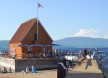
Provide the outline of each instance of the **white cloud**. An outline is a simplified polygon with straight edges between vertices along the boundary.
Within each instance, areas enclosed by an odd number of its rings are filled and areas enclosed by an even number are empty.
[[[98,34],[97,30],[89,29],[80,29],[79,32],[76,33],[75,36],[82,37],[89,37],[96,38],[100,38],[102,36]],[[107,37],[108,39],[108,34]]]
[[[108,39],[108,34],[106,34],[105,33],[104,38]]]

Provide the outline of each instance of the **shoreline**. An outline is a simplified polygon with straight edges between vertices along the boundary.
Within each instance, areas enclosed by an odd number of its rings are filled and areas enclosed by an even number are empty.
[[[9,73],[0,73],[0,78],[57,78],[57,69],[54,69],[50,70],[38,70],[37,73],[33,73],[29,72],[30,73],[25,74],[21,72],[17,72]]]

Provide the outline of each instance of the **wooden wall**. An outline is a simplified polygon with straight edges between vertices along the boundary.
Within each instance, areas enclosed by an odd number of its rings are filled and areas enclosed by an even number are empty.
[[[33,25],[25,35],[22,39],[21,45],[22,44],[37,44],[35,43],[40,44],[44,44],[42,45],[51,44],[52,43],[52,39],[50,37],[47,33],[45,29],[44,30],[44,26],[43,28],[39,22],[39,24],[38,28],[40,29],[38,29],[39,33],[38,40],[35,40],[35,33],[37,32],[36,28],[38,27],[36,27],[37,25],[36,21]],[[10,55],[12,55],[12,49],[15,48],[17,56],[18,59],[22,58],[22,57],[27,55],[28,53],[28,49],[29,48],[25,47],[18,46],[18,43],[13,43],[15,44],[10,44]],[[32,52],[31,53],[32,55],[36,55],[36,52],[38,54],[42,51],[42,47],[41,46],[39,47],[32,47]],[[52,47],[46,47],[46,54],[47,52],[47,51],[52,49]]]
[[[19,45],[18,47],[18,44],[10,44],[9,46],[10,50],[9,54],[10,52],[10,56],[12,56],[13,48],[15,50],[17,57],[16,55],[16,59],[21,59],[22,57],[22,49]]]

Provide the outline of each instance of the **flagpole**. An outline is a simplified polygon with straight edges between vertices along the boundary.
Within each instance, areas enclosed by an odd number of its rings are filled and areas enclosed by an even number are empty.
[[[38,32],[39,32],[38,27],[38,0],[37,1],[37,41],[38,39],[38,35],[39,37]]]

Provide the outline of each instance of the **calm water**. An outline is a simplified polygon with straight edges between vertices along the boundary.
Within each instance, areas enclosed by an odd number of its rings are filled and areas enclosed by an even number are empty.
[[[77,48],[65,47],[54,47],[52,48],[57,49],[63,51],[69,51],[78,52],[84,49],[85,48]],[[98,48],[99,51],[101,51],[103,52],[100,52],[99,56],[102,58],[104,58],[106,56],[106,52],[108,56],[108,48]],[[104,68],[104,69],[102,67],[103,72],[104,71],[104,75],[108,77],[108,68]],[[1,49],[0,47],[0,51],[4,50],[8,50],[10,49],[4,48]],[[95,48],[91,48],[93,52],[95,49]],[[86,49],[89,50],[89,48]]]
[[[63,47],[59,46],[61,47],[54,47],[52,48],[64,51],[79,51],[85,49],[83,48],[75,48],[67,47]],[[98,48],[99,51],[108,52],[108,48]],[[7,48],[0,48],[0,51],[5,50],[10,50]],[[96,49],[94,48],[90,48],[94,51]],[[88,50],[90,49],[88,48],[87,48]]]
[[[61,47],[57,46],[59,47],[54,47],[52,48],[64,51],[74,51],[72,52],[83,50],[85,48],[75,48],[67,47],[63,47],[59,46]],[[98,48],[99,51],[108,52],[108,48]],[[96,49],[94,48],[90,48],[94,51]],[[86,49],[89,50],[89,48]]]
[[[7,48],[0,48],[0,51],[5,50],[10,50]]]

